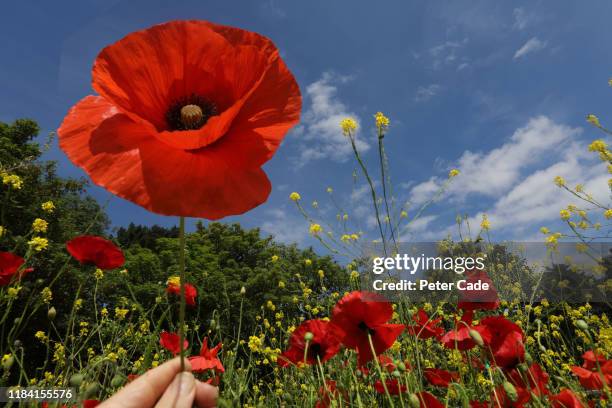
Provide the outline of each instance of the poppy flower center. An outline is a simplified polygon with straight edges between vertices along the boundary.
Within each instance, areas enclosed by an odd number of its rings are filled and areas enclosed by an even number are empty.
[[[308,352],[312,357],[317,357],[317,356],[321,357],[323,356],[323,352],[322,348],[320,344],[315,343],[315,344],[310,345]]]
[[[375,334],[375,330],[369,327],[363,321],[358,324],[358,328],[363,331],[369,333],[370,335],[374,335]]]
[[[171,104],[166,114],[166,120],[169,130],[175,131],[199,129],[206,124],[210,117],[217,115],[217,109],[216,105],[205,98],[194,94],[180,99]]]

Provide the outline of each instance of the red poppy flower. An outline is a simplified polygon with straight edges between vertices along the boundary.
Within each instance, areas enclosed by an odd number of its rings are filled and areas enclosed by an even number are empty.
[[[474,284],[480,281],[489,285],[489,290],[465,290],[459,291],[459,299],[457,307],[464,310],[493,310],[498,308],[500,303],[498,294],[491,280],[485,271],[481,270],[472,270],[466,272],[466,283]]]
[[[169,351],[174,355],[180,354],[180,336],[176,333],[171,333],[164,331],[160,335],[160,345]],[[184,339],[183,344],[183,349],[188,349],[188,341]]]
[[[100,96],[87,96],[70,109],[58,131],[60,146],[72,161],[86,171],[95,183],[121,197],[159,214],[199,217],[214,219],[246,212],[266,201],[272,187],[261,166],[272,157],[285,135],[299,120],[301,101],[299,88],[272,41],[256,33],[203,21],[173,21],[132,33],[101,51],[92,68],[92,86]]]
[[[98,406],[101,402],[97,400],[84,400],[83,403],[83,408],[93,408]]]
[[[319,395],[323,395],[322,396],[315,405],[315,408],[328,408],[332,406],[332,401],[337,401],[340,403],[339,406],[344,406],[341,402],[343,397],[345,401],[349,399],[346,391],[341,391],[337,386],[337,382],[333,380],[325,380],[325,386],[319,387]]]
[[[188,283],[185,283],[185,294],[186,304],[191,306],[195,306],[195,300],[197,296],[197,289],[192,285]],[[166,292],[172,294],[176,294],[174,295],[180,296],[181,291],[180,289],[180,285],[175,285],[170,283],[167,287]]]
[[[277,360],[278,366],[285,367],[291,363],[296,364],[305,363],[310,365],[316,364],[318,358],[322,363],[333,357],[340,349],[341,345],[337,335],[337,328],[327,321],[316,319],[303,322],[292,334],[289,340],[289,348],[280,355]],[[312,336],[310,340],[305,339],[310,336]]]
[[[378,356],[379,363],[381,367],[391,373],[392,372],[396,369],[396,366],[391,358],[383,354],[382,354]]]
[[[456,327],[442,336],[440,340],[446,348],[460,350],[464,351],[473,348],[475,344],[470,334],[473,316],[473,312],[469,310],[463,314],[461,319],[456,322]]]
[[[428,368],[424,370],[424,375],[429,383],[435,386],[442,387],[448,387],[451,382],[455,382],[459,379],[459,375],[455,372],[451,372],[446,370],[433,368]]]
[[[551,394],[547,387],[549,376],[541,367],[538,363],[533,363],[524,373],[515,368],[508,372],[507,378],[515,387],[524,389],[538,397]]]
[[[527,408],[527,405],[531,399],[531,395],[526,389],[519,387],[515,387],[516,391],[516,399],[514,400],[509,396],[502,385],[496,387],[494,393],[490,396],[490,400],[495,404],[492,405],[496,408]]]
[[[470,408],[489,408],[489,404],[486,402],[474,401],[470,401]]]
[[[420,408],[445,408],[445,405],[443,404],[430,393],[424,391],[416,393],[416,395],[419,400],[420,404]]]
[[[224,368],[221,362],[217,356],[218,352],[222,347],[222,343],[218,343],[213,349],[209,349],[207,342],[209,339],[205,338],[202,344],[201,350],[199,356],[193,356],[189,358],[193,372],[202,372],[208,370],[214,370],[215,372],[222,373],[224,372]]]
[[[591,369],[583,368],[588,364],[583,364],[583,367],[571,367],[571,371],[577,376],[580,383],[585,389],[594,390],[603,389],[604,381],[610,388],[612,385],[612,360],[609,360],[600,365],[601,373],[596,365]]]
[[[394,378],[395,379],[387,379],[385,382],[386,387],[390,395],[398,395],[407,392],[407,386],[399,383],[398,379]],[[386,394],[385,389],[381,380],[377,380],[374,384],[374,388],[378,393],[382,394]]]
[[[583,363],[583,367],[589,370],[593,370],[597,369],[597,365],[603,366],[607,361],[604,355],[600,353],[596,353],[592,350],[588,350],[582,355]]]
[[[370,337],[372,342],[375,354],[379,355],[392,346],[405,327],[401,324],[390,324],[386,323],[392,318],[393,310],[391,304],[380,295],[368,292],[354,291],[342,298],[335,306],[332,313],[332,323],[338,327],[342,343],[349,348],[356,349],[359,355],[359,362],[361,366],[373,358],[372,348],[370,344]]]
[[[422,308],[413,316],[413,320],[418,324],[407,327],[407,331],[418,338],[425,339],[434,337],[439,338],[442,334],[444,330],[443,328],[439,326],[442,317],[430,320],[426,313]]]
[[[125,263],[125,259],[121,249],[116,246],[110,241],[101,237],[84,235],[77,237],[66,243],[66,247],[69,253],[76,259],[83,264],[92,264],[101,269],[108,270],[120,267]]]
[[[502,316],[493,316],[484,318],[478,326],[473,328],[479,332],[485,344],[491,355],[493,362],[498,366],[504,368],[509,368],[513,367],[524,359],[525,349],[523,342],[524,335],[522,330],[519,326]]]
[[[20,257],[9,252],[0,252],[0,286],[8,285],[17,274],[19,279],[28,273],[32,272],[34,268],[27,268],[19,272],[19,270],[23,265],[25,261]]]
[[[559,393],[555,395],[550,397],[551,407],[554,408],[584,408],[586,407],[572,391],[568,389],[564,389]]]

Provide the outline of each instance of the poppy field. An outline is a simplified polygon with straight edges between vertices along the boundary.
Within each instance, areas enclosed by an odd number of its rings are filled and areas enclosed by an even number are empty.
[[[362,247],[369,242],[394,255],[405,231],[432,203],[415,208],[394,198],[385,141],[394,121],[378,111],[369,123],[377,132],[379,163],[366,163],[355,137],[359,124],[348,116],[336,125],[353,154],[356,180],[372,194],[369,208],[376,222],[374,230],[363,232],[353,226],[350,204],[335,198],[331,187],[321,189],[339,213],[332,219],[318,211],[320,203],[293,191],[287,197],[318,247],[314,250],[278,243],[254,230],[212,221],[244,213],[267,201],[273,183],[261,167],[277,153],[285,135],[299,122],[302,104],[300,87],[270,39],[242,29],[193,20],[164,23],[129,35],[102,50],[92,66],[93,95],[86,96],[70,108],[56,134],[60,148],[97,185],[156,214],[176,218],[176,229],[133,225],[110,232],[104,205],[87,195],[87,181],[58,177],[53,163],[41,160],[47,146],[35,141],[39,127],[28,119],[0,125],[0,169],[2,204],[0,220],[0,387],[73,388],[77,392],[71,402],[8,403],[12,406],[105,407],[110,396],[146,378],[148,372],[175,358],[202,383],[218,388],[217,407],[360,407],[459,408],[552,407],[556,408],[609,407],[612,402],[612,324],[610,320],[611,258],[597,259],[602,278],[588,288],[604,293],[603,300],[577,303],[523,297],[503,265],[465,271],[467,282],[495,282],[485,301],[465,294],[446,302],[421,301],[405,296],[392,300],[366,289],[371,260]],[[553,253],[562,242],[575,243],[577,251],[589,254],[589,244],[609,233],[610,203],[597,202],[583,185],[571,186],[561,177],[549,180],[583,205],[570,204],[558,214],[566,229],[557,231],[542,226],[540,240]],[[492,250],[495,229],[486,216],[458,241],[449,238],[436,244],[456,253],[468,247],[482,254]],[[583,154],[597,155],[612,174],[612,154],[603,138],[583,147]],[[571,287],[577,278],[569,267],[562,276],[540,283],[550,290]],[[612,133],[592,114],[586,121],[606,137]],[[460,175],[459,169],[450,171],[436,198]],[[186,231],[185,218],[203,219],[193,231]],[[460,216],[456,223],[461,231],[466,221]],[[530,279],[529,269],[513,259]]]

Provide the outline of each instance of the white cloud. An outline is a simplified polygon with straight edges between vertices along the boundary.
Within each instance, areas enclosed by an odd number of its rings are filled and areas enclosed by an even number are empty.
[[[267,219],[261,226],[261,230],[273,236],[276,241],[283,242],[288,244],[295,243],[299,244],[304,242],[308,236],[307,229],[308,227],[303,218],[289,216],[285,210],[279,208],[267,211]]]
[[[539,40],[537,37],[532,37],[521,47],[515,52],[513,59],[518,59],[523,57],[528,54],[533,53],[539,51],[543,49],[548,45],[546,41]]]
[[[430,48],[428,53],[432,60],[433,69],[438,69],[444,66],[451,65],[455,65],[460,66],[466,63],[466,58],[460,56],[458,51],[462,48],[469,42],[468,37],[460,41],[448,41]]]
[[[592,193],[595,199],[604,203],[609,200],[607,182],[606,166],[589,153],[584,151],[584,147],[575,142],[575,138],[581,134],[581,129],[568,127],[554,122],[546,117],[540,116],[529,121],[526,126],[516,130],[510,139],[501,146],[486,153],[465,152],[458,161],[458,169],[463,173],[454,180],[445,197],[451,201],[460,202],[468,196],[475,202],[487,202],[487,208],[473,216],[468,221],[473,231],[478,228],[483,212],[487,214],[495,231],[505,232],[512,239],[532,239],[538,228],[559,219],[559,210],[571,203],[578,203],[578,199],[573,197],[552,182],[556,176],[563,176],[570,186],[589,180],[585,185],[585,191]],[[413,187],[411,191],[412,200],[417,203],[426,202],[439,188],[444,179],[432,178]],[[420,239],[439,239],[453,232],[457,226],[450,225],[420,233]]]
[[[513,29],[521,30],[525,29],[530,21],[531,17],[527,14],[523,8],[516,8],[513,10],[514,20]]]
[[[343,134],[340,128],[340,121],[347,117],[351,117],[359,123],[359,118],[357,114],[351,111],[347,107],[337,96],[338,86],[349,81],[350,77],[344,77],[325,72],[320,79],[306,87],[306,95],[309,101],[310,105],[303,115],[302,122],[292,134],[301,140],[300,155],[297,161],[297,166],[301,167],[311,161],[321,159],[329,159],[344,163],[353,153],[351,145]],[[361,137],[361,133],[358,129],[356,137],[356,145],[360,152],[368,151],[370,144]]]
[[[424,102],[429,100],[435,96],[439,91],[441,89],[440,85],[436,84],[431,84],[427,86],[419,86],[416,91],[414,98],[416,102]]]

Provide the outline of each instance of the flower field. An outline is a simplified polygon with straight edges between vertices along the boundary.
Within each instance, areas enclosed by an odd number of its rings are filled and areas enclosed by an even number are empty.
[[[286,132],[299,121],[301,98],[297,84],[271,41],[257,34],[206,22],[171,22],[135,33],[102,50],[93,67],[94,96],[85,97],[70,110],[58,132],[60,148],[100,186],[153,212],[177,217],[178,228],[131,226],[110,232],[104,206],[86,194],[86,182],[57,176],[54,165],[40,158],[47,147],[34,142],[39,127],[28,119],[0,125],[0,167],[2,208],[0,214],[0,387],[73,388],[77,393],[71,402],[7,403],[11,406],[77,407],[154,406],[159,395],[119,403],[105,400],[149,379],[152,372],[174,358],[215,396],[217,407],[370,407],[451,408],[552,407],[556,408],[609,407],[612,403],[612,324],[610,320],[610,258],[597,259],[597,284],[581,274],[580,278],[605,297],[579,303],[527,298],[504,265],[466,272],[467,280],[496,282],[485,301],[466,296],[441,302],[418,301],[405,295],[393,301],[365,289],[370,260],[362,247],[367,241],[394,255],[405,231],[432,202],[415,209],[394,199],[384,142],[393,122],[379,111],[372,119],[378,142],[377,175],[367,166],[356,141],[357,121],[348,117],[336,125],[355,156],[356,177],[372,196],[370,209],[377,225],[368,233],[352,225],[353,213],[335,198],[331,186],[325,191],[339,214],[330,220],[296,191],[288,196],[319,249],[299,249],[234,224],[198,223],[194,232],[185,230],[185,217],[216,219],[245,212],[266,201],[272,185],[261,166],[274,155]],[[572,187],[559,176],[551,181],[584,205],[571,204],[558,214],[567,227],[562,232],[541,228],[541,241],[553,253],[562,242],[572,242],[580,253],[589,253],[589,245],[609,233],[606,222],[612,218],[610,204],[596,201],[583,185]],[[456,242],[449,238],[437,244],[452,252],[470,246],[481,254],[493,247],[494,226],[485,215],[479,226]],[[190,44],[225,60],[230,68],[217,72],[171,42]],[[603,138],[584,147],[584,153],[597,155],[612,174],[612,154]],[[563,276],[541,283],[551,290],[573,287],[577,274],[569,267]],[[186,78],[171,77],[185,67],[167,66],[193,58]],[[436,197],[462,174],[453,168]],[[239,63],[253,66],[252,78],[239,77]],[[610,133],[593,114],[586,119],[606,136]],[[217,75],[214,89],[193,79]],[[125,57],[127,51],[150,56],[149,63]],[[118,75],[119,66],[134,75]],[[179,80],[181,86],[160,87]],[[466,220],[458,217],[460,231]]]

